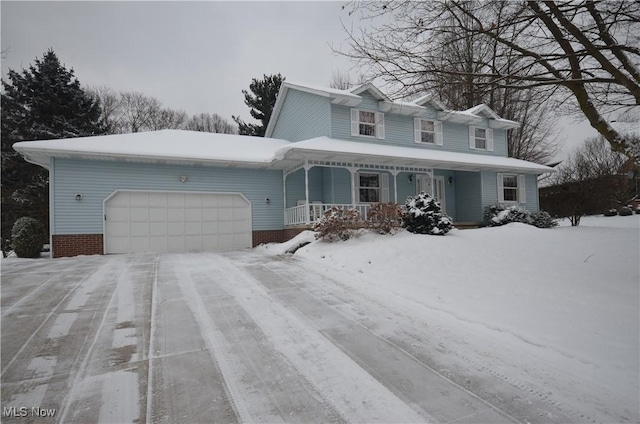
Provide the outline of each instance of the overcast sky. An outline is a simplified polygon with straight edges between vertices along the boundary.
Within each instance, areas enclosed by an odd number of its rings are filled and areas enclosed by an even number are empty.
[[[252,79],[279,72],[291,81],[328,86],[334,71],[350,71],[353,64],[346,58],[333,53],[331,47],[346,49],[346,34],[342,26],[359,25],[357,21],[341,8],[344,2],[118,2],[0,2],[2,50],[7,50],[2,61],[2,77],[6,76],[8,69],[22,70],[51,47],[67,67],[72,68],[83,86],[105,85],[117,91],[135,90],[159,99],[165,107],[184,110],[188,113],[217,113],[230,120],[232,115],[239,115],[245,120],[250,120],[249,109],[244,105],[241,90],[247,89]],[[572,146],[594,132],[585,124],[565,127],[565,134]]]

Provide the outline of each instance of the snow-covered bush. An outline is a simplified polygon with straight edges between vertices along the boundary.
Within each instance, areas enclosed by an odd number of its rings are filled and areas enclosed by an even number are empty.
[[[637,208],[636,206],[635,212],[636,214],[640,214],[640,206],[638,206]]]
[[[35,219],[30,217],[22,217],[15,222],[12,228],[12,237],[13,249],[17,256],[21,258],[35,258],[39,257],[45,238],[45,230],[41,223]]]
[[[499,226],[514,222],[518,222],[533,225],[531,213],[519,206],[514,205],[510,206],[506,206],[501,204],[494,204],[485,208],[484,217],[484,224],[487,226]]]
[[[402,209],[398,204],[391,202],[385,203],[383,202],[372,205],[368,212],[366,222],[365,220],[366,227],[375,232],[381,234],[388,234],[396,231],[401,226],[401,219]]]
[[[618,213],[616,209],[610,209],[606,211],[605,211],[603,215],[607,217],[616,216]]]
[[[442,212],[440,204],[432,197],[423,192],[413,197],[408,197],[402,212],[402,226],[412,233],[436,235],[444,235],[452,229],[452,219],[447,215]]]
[[[539,228],[550,228],[558,226],[558,221],[555,219],[548,213],[544,211],[540,211],[531,214],[531,224]]]
[[[624,206],[618,211],[618,212],[620,216],[628,216],[633,214],[633,212],[631,208]]]
[[[337,207],[333,207],[326,211],[322,217],[315,223],[313,229],[316,233],[316,238],[331,242],[341,240],[347,240],[351,238],[356,237],[360,234],[361,229],[364,225],[361,214],[357,209],[349,209],[345,210]]]

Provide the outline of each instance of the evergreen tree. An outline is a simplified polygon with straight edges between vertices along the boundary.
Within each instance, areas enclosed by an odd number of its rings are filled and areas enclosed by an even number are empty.
[[[267,126],[273,110],[280,87],[285,78],[279,73],[276,75],[265,76],[260,80],[254,78],[249,86],[251,93],[246,90],[242,90],[245,98],[245,103],[250,109],[251,116],[257,120],[261,121],[261,125],[246,123],[239,118],[241,117],[232,116],[233,120],[238,124],[240,135],[247,135],[264,137]]]
[[[1,114],[2,200],[2,251],[6,251],[12,225],[19,216],[31,216],[46,224],[48,223],[48,172],[39,166],[28,163],[12,148],[13,144],[20,141],[67,138],[105,134],[105,129],[100,118],[100,106],[98,101],[82,89],[72,70],[66,70],[52,49],[20,73],[9,69],[8,80],[2,80]]]

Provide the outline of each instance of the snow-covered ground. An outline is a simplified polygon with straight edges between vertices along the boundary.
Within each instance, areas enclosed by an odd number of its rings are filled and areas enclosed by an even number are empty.
[[[315,241],[299,249],[294,256],[312,270],[348,281],[353,288],[384,304],[399,303],[417,319],[429,324],[443,326],[458,336],[455,340],[441,340],[453,355],[475,365],[461,370],[461,374],[487,371],[516,387],[535,386],[541,397],[584,414],[585,419],[597,421],[639,421],[640,333],[640,214],[626,217],[584,217],[579,227],[570,227],[566,221],[555,229],[540,229],[522,224],[511,224],[502,227],[471,230],[455,230],[443,237],[415,235],[403,231],[393,236],[366,235],[358,239],[334,243]],[[270,245],[259,249],[267,254],[279,254],[295,245],[295,241],[282,245]],[[311,233],[304,233],[299,238],[312,241]]]

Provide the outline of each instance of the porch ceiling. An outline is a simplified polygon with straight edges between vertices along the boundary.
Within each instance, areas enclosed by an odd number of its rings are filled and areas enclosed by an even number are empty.
[[[377,164],[401,167],[420,167],[466,171],[507,171],[540,174],[554,171],[550,167],[516,159],[487,155],[460,153],[437,150],[357,142],[320,137],[287,145],[277,150],[274,165],[284,168],[288,168],[306,160]]]

